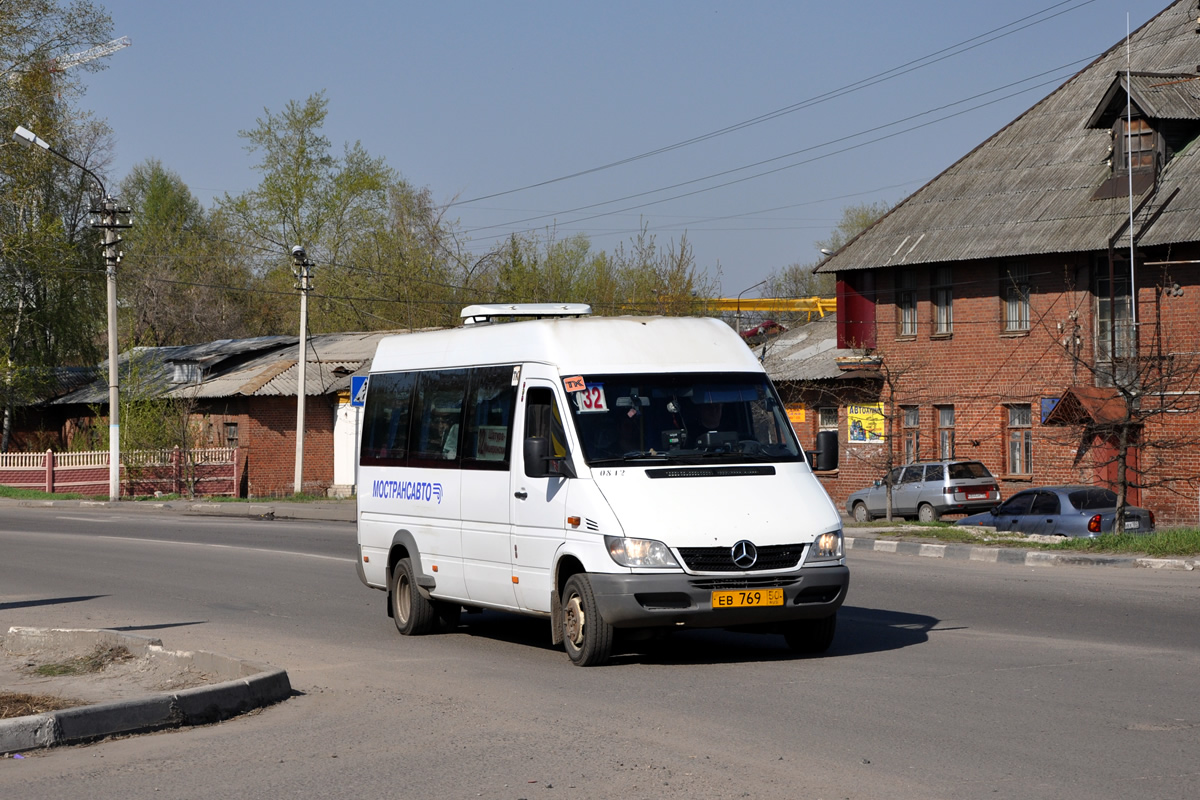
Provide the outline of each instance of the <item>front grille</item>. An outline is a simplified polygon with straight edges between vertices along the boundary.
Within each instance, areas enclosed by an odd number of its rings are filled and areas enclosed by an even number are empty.
[[[732,549],[728,547],[704,547],[702,548],[680,548],[679,551],[688,569],[697,572],[744,572],[733,561]],[[748,572],[796,568],[803,556],[806,544],[788,544],[784,545],[761,546],[757,548],[758,558]]]
[[[797,583],[797,578],[788,576],[754,577],[695,579],[689,580],[689,584],[698,589],[705,590],[730,590],[747,589],[786,588]]]

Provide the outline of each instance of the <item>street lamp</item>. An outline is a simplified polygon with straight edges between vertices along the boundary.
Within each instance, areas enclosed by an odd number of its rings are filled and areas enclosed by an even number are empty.
[[[13,139],[27,146],[37,146],[55,155],[80,169],[96,183],[102,198],[101,203],[91,205],[89,221],[92,227],[104,230],[104,254],[106,263],[110,425],[109,430],[109,497],[112,502],[120,499],[120,450],[117,324],[116,268],[121,256],[116,248],[121,241],[117,229],[132,227],[130,209],[117,206],[115,198],[108,194],[101,179],[87,167],[52,147],[45,141],[23,126],[18,126],[14,132]]]
[[[742,317],[740,307],[740,300],[745,293],[754,289],[767,283],[766,279],[749,287],[740,292],[737,297],[736,324],[736,329],[738,334],[741,335],[741,321]]]
[[[297,403],[296,443],[294,477],[294,494],[301,494],[303,490],[302,473],[303,469],[306,392],[307,309],[307,296],[311,288],[311,268],[316,264],[307,257],[305,249],[298,245],[293,247],[291,252],[298,281],[297,287],[300,292],[300,336],[299,349]]]

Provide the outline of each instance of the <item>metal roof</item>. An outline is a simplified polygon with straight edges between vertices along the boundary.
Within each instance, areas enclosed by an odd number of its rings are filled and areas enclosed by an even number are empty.
[[[208,399],[238,396],[296,396],[298,380],[298,336],[272,336],[235,340],[219,340],[198,345],[134,349],[122,354],[118,360],[123,391],[136,384],[140,393],[160,396]],[[353,374],[365,374],[379,341],[403,331],[320,334],[310,336],[307,350],[305,395],[321,395],[347,390]],[[90,384],[47,402],[54,405],[71,404],[108,404],[107,369],[103,364]],[[203,368],[199,382],[175,383],[176,364],[193,363]]]
[[[821,273],[990,258],[1107,250],[1109,240],[1128,217],[1128,197],[1092,201],[1093,192],[1112,174],[1107,162],[1112,141],[1111,130],[1087,127],[1090,119],[1118,76],[1127,69],[1124,40],[924,186],[819,266]],[[1130,70],[1172,76],[1195,75],[1200,59],[1200,35],[1196,30],[1195,0],[1179,0],[1131,35]],[[1180,191],[1138,241],[1143,246],[1200,241],[1200,156],[1194,143],[1176,154],[1162,172],[1156,198],[1146,205],[1140,226],[1177,187]],[[1133,81],[1134,92],[1150,97],[1168,117],[1200,109],[1200,82],[1170,83],[1150,77]]]
[[[822,319],[796,327],[780,335],[768,345],[762,363],[772,382],[822,380],[839,379],[846,376],[837,364],[836,358],[854,355],[855,351],[837,348],[836,325],[836,315],[830,313]]]

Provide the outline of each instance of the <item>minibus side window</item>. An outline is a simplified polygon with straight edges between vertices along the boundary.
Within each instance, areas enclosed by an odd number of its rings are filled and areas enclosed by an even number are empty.
[[[513,383],[514,366],[499,366],[471,369],[470,384],[467,399],[465,436],[462,443],[462,465],[464,469],[507,470],[510,463],[514,405],[516,389]]]
[[[468,378],[468,369],[426,371],[419,373],[409,441],[409,466],[424,467],[456,467],[461,453],[462,413]]]
[[[364,420],[360,451],[360,463],[369,466],[404,466],[407,462],[407,449],[412,391],[415,381],[415,373],[379,373],[371,376],[364,411]]]

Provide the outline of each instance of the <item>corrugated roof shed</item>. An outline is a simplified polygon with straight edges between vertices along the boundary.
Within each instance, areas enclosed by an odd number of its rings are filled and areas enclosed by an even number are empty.
[[[295,396],[298,382],[298,336],[272,336],[237,340],[219,340],[198,345],[154,348],[136,348],[121,355],[119,362],[123,391],[136,381],[141,393],[204,399],[237,396]],[[307,350],[306,395],[319,395],[348,390],[351,375],[362,372],[369,366],[379,340],[398,331],[311,335]],[[107,366],[102,364],[91,383],[47,402],[51,404],[107,404]],[[177,365],[197,365],[200,381],[176,383]]]
[[[1051,253],[1102,251],[1128,216],[1128,197],[1092,201],[1094,190],[1112,174],[1107,163],[1112,136],[1108,129],[1087,127],[1089,120],[1127,65],[1124,39],[1073,78],[927,184],[818,267],[823,272]],[[1195,0],[1179,0],[1131,35],[1131,71],[1179,76],[1195,75],[1200,60],[1200,35],[1197,31]],[[1143,223],[1176,188],[1181,191],[1140,239],[1141,246],[1200,241],[1200,153],[1195,142],[1174,155],[1162,174],[1156,200],[1148,204],[1139,223]],[[1192,85],[1139,77],[1133,84],[1135,98],[1139,90],[1150,92],[1164,113],[1173,117],[1200,106],[1200,80]]]
[[[773,382],[840,379],[844,376],[836,361],[839,356],[851,356],[856,351],[836,349],[836,315],[829,314],[822,319],[789,330],[772,341],[762,362],[764,368]]]

